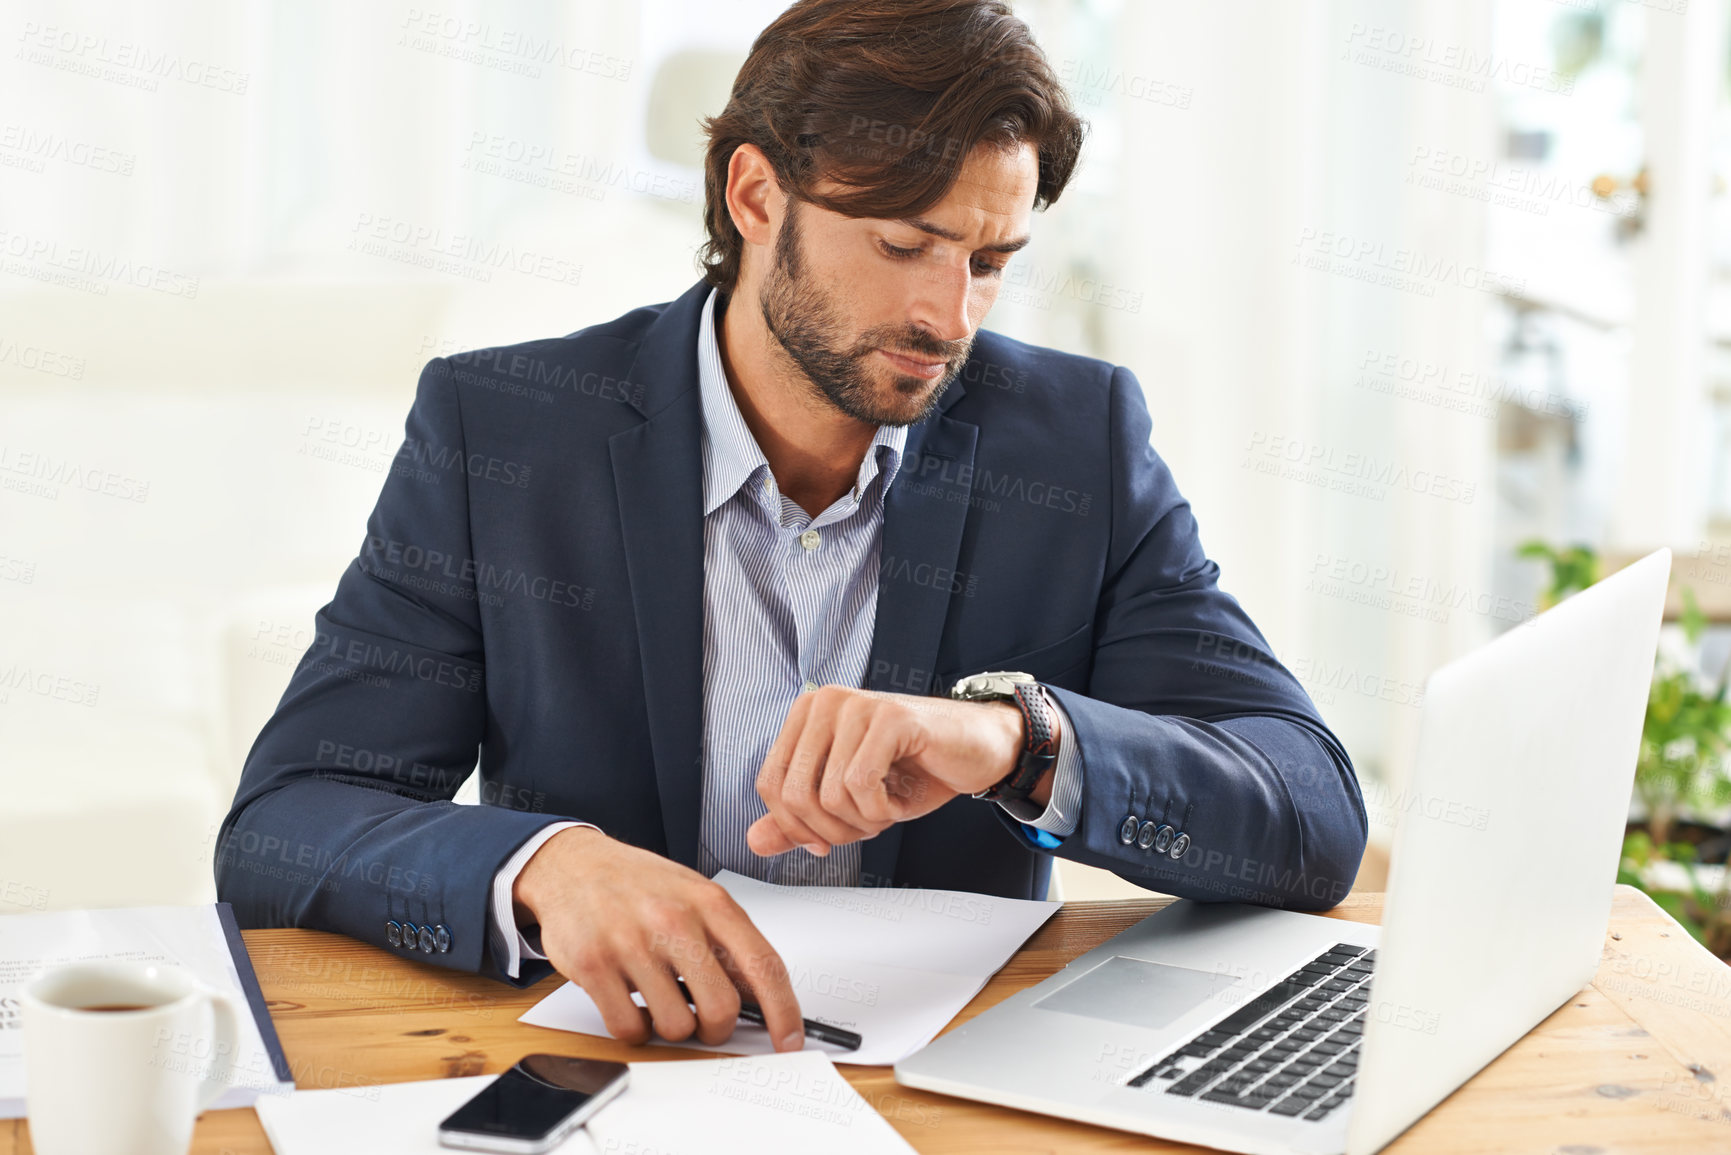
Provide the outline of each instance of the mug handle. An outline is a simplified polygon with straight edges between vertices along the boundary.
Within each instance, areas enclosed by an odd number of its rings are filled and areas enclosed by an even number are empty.
[[[238,1018],[234,1003],[228,996],[206,988],[203,993],[212,1013],[213,1025],[213,1055],[227,1057],[228,1071],[238,1070]],[[222,1077],[224,1073],[220,1065],[216,1065],[201,1087],[199,1093],[196,1114],[203,1114],[231,1085]]]

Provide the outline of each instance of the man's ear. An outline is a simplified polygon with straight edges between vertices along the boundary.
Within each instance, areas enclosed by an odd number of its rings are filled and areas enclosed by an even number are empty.
[[[729,160],[725,197],[730,216],[746,244],[768,248],[772,246],[787,201],[769,161],[756,145],[745,143],[737,146]]]

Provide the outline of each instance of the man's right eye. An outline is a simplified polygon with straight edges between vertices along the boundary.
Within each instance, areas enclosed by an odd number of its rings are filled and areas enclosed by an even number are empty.
[[[922,250],[918,247],[912,248],[904,248],[892,245],[887,242],[879,240],[879,246],[886,255],[894,259],[905,260],[918,256]]]

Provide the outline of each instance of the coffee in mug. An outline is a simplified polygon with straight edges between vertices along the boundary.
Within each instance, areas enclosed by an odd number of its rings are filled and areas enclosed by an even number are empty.
[[[238,1009],[226,995],[211,990],[185,969],[165,964],[94,962],[62,966],[40,973],[23,987],[21,998],[27,1110],[31,1140],[37,1155],[187,1155],[196,1116],[222,1094],[237,1053]]]

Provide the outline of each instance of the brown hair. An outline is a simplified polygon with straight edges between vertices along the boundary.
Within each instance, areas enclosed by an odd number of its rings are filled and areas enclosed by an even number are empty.
[[[706,282],[731,292],[740,271],[743,239],[731,219],[725,198],[729,162],[738,145],[751,142],[765,154],[786,194],[848,216],[899,219],[924,212],[946,195],[973,146],[1034,144],[1038,157],[1037,210],[1055,202],[1074,172],[1086,128],[1029,30],[1001,0],[798,0],[757,37],[720,116],[706,117],[705,210],[708,239],[698,253]],[[844,187],[826,196],[813,189],[824,178]]]

